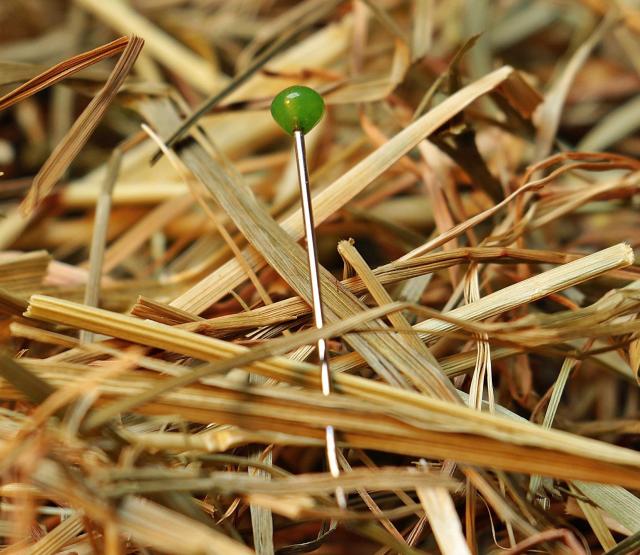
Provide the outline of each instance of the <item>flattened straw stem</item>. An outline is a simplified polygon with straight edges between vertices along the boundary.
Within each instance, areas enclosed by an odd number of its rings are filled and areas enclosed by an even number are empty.
[[[294,130],[295,153],[298,172],[303,220],[306,240],[312,299],[312,310],[315,324],[318,329],[323,328],[324,322],[319,274],[319,266],[310,190],[305,148],[304,134],[299,130]],[[317,343],[318,356],[321,367],[321,383],[323,395],[327,396],[332,393],[333,387],[327,346],[325,338],[320,338]],[[338,477],[340,474],[335,437],[335,432],[333,426],[326,426],[325,431],[327,460],[330,472],[333,477]],[[336,498],[338,505],[342,508],[346,508],[346,499],[343,489],[339,487],[336,490]]]
[[[108,164],[107,174],[101,188],[96,206],[93,232],[89,256],[89,273],[84,298],[84,304],[91,307],[98,307],[100,296],[100,287],[103,269],[105,245],[112,202],[112,193],[115,186],[120,169],[122,158],[122,148],[116,148]],[[92,343],[94,339],[94,333],[86,330],[80,330],[80,343]]]

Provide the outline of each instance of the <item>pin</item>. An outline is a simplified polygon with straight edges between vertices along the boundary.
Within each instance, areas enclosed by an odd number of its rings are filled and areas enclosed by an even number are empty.
[[[283,130],[294,137],[295,151],[307,248],[314,318],[317,329],[323,328],[324,324],[317,249],[305,148],[304,136],[320,121],[324,112],[324,102],[321,96],[311,88],[303,86],[292,86],[280,92],[274,99],[271,105],[271,113],[275,121],[281,126]],[[330,395],[333,389],[326,339],[322,338],[317,341],[317,349],[321,370],[322,393],[326,396]],[[334,428],[330,425],[325,428],[327,462],[332,477],[338,477],[340,473]],[[346,498],[342,488],[336,488],[336,501],[341,508],[346,508]]]

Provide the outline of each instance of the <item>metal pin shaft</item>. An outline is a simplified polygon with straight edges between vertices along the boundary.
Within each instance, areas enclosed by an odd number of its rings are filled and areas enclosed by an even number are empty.
[[[318,257],[310,190],[305,148],[304,134],[297,129],[294,133],[295,148],[301,199],[302,210],[307,246],[308,260],[312,298],[312,310],[316,328],[321,329],[324,325],[322,298],[320,284]],[[327,346],[325,338],[320,338],[317,343],[318,358],[321,366],[321,382],[323,395],[327,396],[332,393],[333,387]],[[329,424],[325,429],[327,461],[330,473],[334,478],[340,475],[334,427]],[[343,489],[339,487],[336,491],[336,501],[341,508],[346,508],[346,499]]]

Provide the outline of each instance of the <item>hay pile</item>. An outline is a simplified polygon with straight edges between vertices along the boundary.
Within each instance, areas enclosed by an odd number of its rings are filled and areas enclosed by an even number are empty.
[[[640,457],[637,452],[640,280],[632,249],[638,245],[640,10],[630,1],[264,0],[34,0],[0,3],[0,210],[0,326],[3,348],[0,358],[0,535],[4,553],[274,554],[310,552],[322,554],[633,553],[640,543]],[[315,87],[327,100],[327,116],[307,138],[327,328],[315,330],[310,315],[310,289],[292,145],[270,118],[268,107],[275,93],[296,82]],[[336,393],[322,397],[313,345],[322,336],[329,340]],[[327,424],[337,429],[342,473],[338,479],[326,472],[323,439]],[[338,486],[348,492],[348,508],[340,510],[332,496]]]

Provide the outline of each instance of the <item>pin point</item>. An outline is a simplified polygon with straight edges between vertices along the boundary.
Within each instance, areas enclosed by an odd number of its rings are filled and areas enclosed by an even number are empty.
[[[287,134],[293,135],[300,190],[303,219],[307,246],[308,260],[313,306],[312,307],[315,324],[318,329],[323,328],[324,323],[319,273],[319,267],[308,171],[306,159],[304,135],[317,125],[324,113],[324,100],[315,90],[305,86],[292,86],[281,91],[274,99],[271,105],[271,113],[273,118]],[[317,349],[321,370],[322,393],[327,396],[331,394],[333,387],[326,340],[322,338],[317,341]],[[329,425],[325,429],[327,461],[330,473],[334,478],[340,475],[334,427]],[[336,488],[336,501],[341,508],[346,508],[346,498],[342,488]]]

